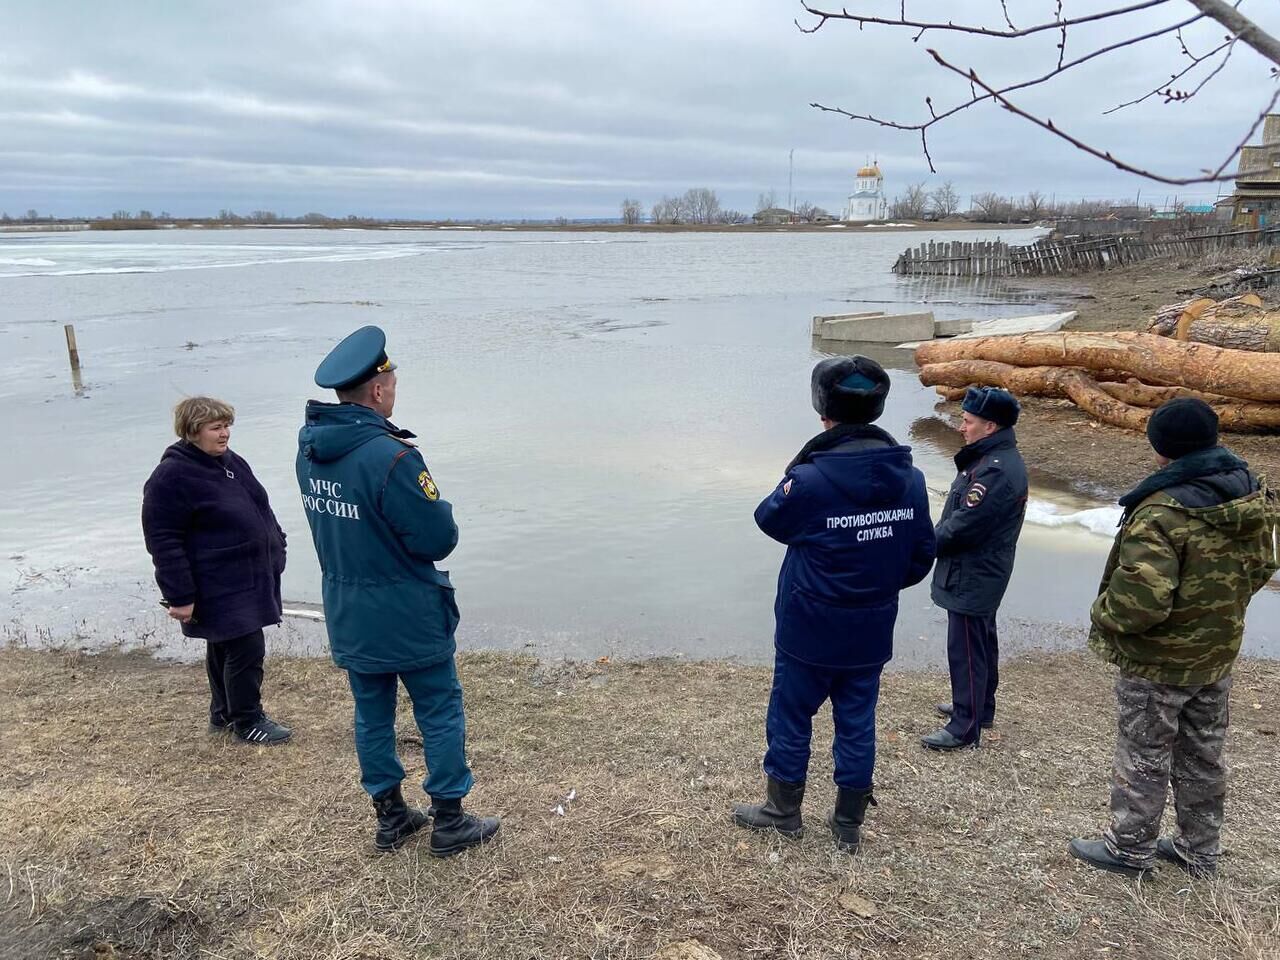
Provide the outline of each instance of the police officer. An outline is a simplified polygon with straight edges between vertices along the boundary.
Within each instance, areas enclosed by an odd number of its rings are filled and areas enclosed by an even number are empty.
[[[936,708],[949,722],[942,728],[922,738],[925,748],[944,751],[979,745],[981,730],[993,726],[998,675],[998,647],[996,614],[1011,577],[1017,540],[1023,523],[1028,492],[1027,470],[1018,450],[1013,428],[1021,411],[1017,399],[1003,389],[988,387],[969,389],[964,396],[961,431],[966,443],[954,457],[958,470],[936,530],[938,558],[932,581],[932,599],[948,613],[948,656],[953,700]]]
[[[872,423],[882,413],[890,378],[875,361],[860,356],[823,359],[814,369],[811,382],[813,404],[826,429],[807,443],[788,467],[784,479],[756,510],[755,519],[762,532],[788,546],[780,572],[775,607],[775,672],[766,721],[766,802],[735,807],[734,821],[747,828],[776,830],[790,837],[802,833],[801,811],[811,747],[812,717],[830,698],[835,728],[834,773],[837,790],[836,807],[827,822],[841,851],[855,851],[868,804],[872,804],[872,780],[875,752],[875,714],[882,668],[891,658],[899,591],[924,579],[934,559],[934,535],[923,474],[913,466],[909,449]]]
[[[322,594],[333,661],[347,672],[355,704],[355,742],[363,786],[377,811],[376,848],[390,852],[427,824],[430,814],[405,805],[400,786],[405,773],[396,753],[395,717],[399,682],[403,683],[411,698],[429,772],[423,786],[433,801],[434,820],[429,853],[438,857],[453,855],[490,839],[499,829],[499,820],[464,814],[461,802],[474,782],[466,761],[462,692],[454,661],[458,609],[448,574],[434,566],[452,552],[459,538],[450,503],[443,498],[409,432],[390,423],[397,390],[396,367],[386,356],[384,331],[369,325],[350,334],[329,353],[315,373],[316,385],[337,391],[338,404],[308,401],[295,468],[323,576]]]

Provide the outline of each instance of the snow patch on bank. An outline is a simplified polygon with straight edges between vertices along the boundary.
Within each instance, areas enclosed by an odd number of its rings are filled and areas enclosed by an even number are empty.
[[[1052,528],[1079,526],[1093,533],[1110,538],[1115,535],[1123,510],[1117,506],[1102,506],[1075,510],[1040,500],[1029,500],[1024,521],[1035,525]]]

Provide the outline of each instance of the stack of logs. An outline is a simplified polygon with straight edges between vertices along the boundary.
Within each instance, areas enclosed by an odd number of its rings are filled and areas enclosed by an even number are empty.
[[[1218,302],[1203,298],[1160,308],[1145,333],[1112,333],[1073,332],[930,341],[916,350],[921,381],[949,400],[959,400],[968,386],[1000,386],[1019,396],[1066,398],[1102,423],[1142,431],[1153,409],[1173,397],[1192,396],[1206,400],[1217,412],[1223,431],[1256,433],[1280,432],[1280,311],[1267,311],[1255,293]]]

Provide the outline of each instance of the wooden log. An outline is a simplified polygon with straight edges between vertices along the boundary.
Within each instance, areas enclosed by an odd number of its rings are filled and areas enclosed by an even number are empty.
[[[915,359],[918,366],[958,359],[994,360],[1018,366],[1067,366],[1124,371],[1142,381],[1175,385],[1245,400],[1280,403],[1280,354],[1230,350],[1206,344],[1183,342],[1143,333],[1064,332],[924,342],[916,351]]]
[[[1175,397],[1195,396],[1205,400],[1218,413],[1220,429],[1230,432],[1252,433],[1280,431],[1280,404],[1250,403],[1219,395],[1198,393],[1185,388],[1150,386],[1134,379],[1123,382],[1098,382],[1078,368],[1048,366],[1036,367],[1019,367],[988,361],[952,361],[925,366],[919,377],[924,385],[938,387],[939,394],[950,400],[962,399],[964,391],[970,385],[1000,386],[1019,396],[1038,396],[1070,399],[1083,410],[1103,422],[1128,429],[1143,429],[1152,409]]]
[[[1143,430],[1151,410],[1134,407],[1109,395],[1091,378],[1079,370],[1048,366],[1033,368],[1021,368],[1009,366],[1007,382],[999,384],[1017,395],[1067,397],[1083,410],[1102,422],[1132,430]],[[923,367],[920,374],[921,381],[926,385],[937,385],[942,382],[939,377],[951,378],[937,368],[949,365],[938,364]],[[963,384],[947,383],[946,386],[959,387]]]
[[[1280,352],[1280,311],[1268,311],[1262,308],[1261,299],[1255,294],[1251,294],[1230,298],[1205,309],[1197,316],[1180,321],[1176,334],[1178,339],[1214,345],[1232,349],[1262,352]]]
[[[1211,298],[1204,297],[1188,299],[1184,301],[1159,307],[1148,325],[1147,332],[1163,336],[1174,336],[1181,319],[1190,313],[1195,317],[1216,302]]]

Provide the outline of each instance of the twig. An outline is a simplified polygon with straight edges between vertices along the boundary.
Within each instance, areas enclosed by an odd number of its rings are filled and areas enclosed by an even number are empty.
[[[1038,117],[1012,103],[1003,93],[982,81],[972,69],[967,71],[949,62],[936,51],[931,49],[929,53],[939,65],[967,79],[989,93],[993,99],[1005,109],[1064,140],[1081,151],[1103,160],[1121,170],[1158,182],[1175,185],[1215,182],[1234,178],[1234,174],[1224,174],[1225,169],[1251,138],[1271,110],[1280,99],[1280,85],[1276,90],[1243,139],[1230,152],[1218,167],[1202,176],[1181,178],[1164,176],[1135,166],[1114,156],[1111,152],[1094,147],[1056,126],[1051,119]]]
[[[929,120],[922,123],[904,123],[888,120],[867,114],[858,114],[836,107],[829,107],[819,103],[810,103],[811,106],[824,112],[836,113],[851,119],[864,121],[895,129],[920,132],[923,150],[931,172],[937,173],[928,147],[926,130],[935,124],[997,95],[1010,93],[1045,83],[1062,73],[1121,48],[1160,37],[1204,18],[1198,14],[1181,22],[1157,29],[1136,37],[1127,38],[1097,49],[1070,62],[1062,63],[1042,76],[1004,87],[994,93],[978,93],[976,84],[970,79],[970,99],[941,113],[934,109],[931,98],[925,98],[931,115]]]
[[[1202,57],[1194,58],[1192,63],[1149,92],[1133,100],[1122,103],[1103,112],[1104,116],[1141,103],[1153,96],[1164,94],[1166,103],[1175,101],[1184,102],[1195,96],[1225,65],[1230,58],[1231,53],[1238,38],[1229,38]],[[1184,77],[1207,59],[1224,49],[1228,50],[1226,56],[1197,86],[1191,93],[1174,95],[1172,84]]]
[[[1022,37],[1049,30],[1063,30],[1072,26],[1113,18],[1167,4],[1170,0],[1149,0],[1114,9],[1073,18],[1061,18],[1061,5],[1059,1],[1059,14],[1051,21],[1020,29],[999,29],[970,24],[960,24],[952,22],[918,21],[906,19],[904,4],[897,19],[850,13],[847,9],[836,12],[819,9],[802,0],[802,6],[807,13],[818,18],[818,23],[810,28],[805,28],[796,21],[796,25],[804,33],[815,33],[829,20],[848,20],[862,25],[869,24],[912,27],[921,31],[917,38],[928,30],[964,33],[990,37],[1007,38]],[[1197,6],[1214,2],[1216,0],[1192,0]]]

